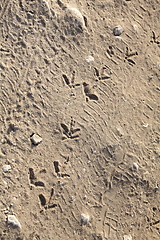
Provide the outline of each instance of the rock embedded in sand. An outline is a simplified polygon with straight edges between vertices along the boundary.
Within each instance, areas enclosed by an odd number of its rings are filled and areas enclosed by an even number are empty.
[[[8,215],[8,217],[7,221],[8,225],[10,225],[14,228],[21,228],[21,225],[17,218],[13,215]]]
[[[67,7],[68,11],[70,12],[72,16],[76,19],[79,25],[83,28],[85,28],[85,23],[84,18],[80,11],[76,8],[68,6]]]
[[[139,166],[135,161],[132,166],[132,170],[134,171],[138,171],[139,167]]]
[[[87,214],[82,213],[81,216],[81,223],[82,225],[86,225],[90,220],[90,216]]]
[[[122,27],[120,26],[116,26],[115,28],[114,26],[113,32],[114,36],[120,36],[123,32],[124,31]]]
[[[10,171],[11,170],[11,166],[9,165],[4,165],[2,168],[3,172],[6,173]]]
[[[119,135],[121,138],[124,134],[123,128],[121,128],[120,126],[116,128],[116,132],[118,136]]]
[[[157,192],[159,189],[158,185],[156,184],[157,185],[153,188],[154,192]]]
[[[129,234],[130,235],[125,235],[123,236],[123,240],[132,240],[132,236]]]
[[[86,58],[86,62],[88,62],[89,63],[94,61],[94,57],[90,55]]]
[[[42,142],[42,137],[37,134],[33,133],[35,134],[31,135],[30,139],[32,143],[32,144],[37,145]]]

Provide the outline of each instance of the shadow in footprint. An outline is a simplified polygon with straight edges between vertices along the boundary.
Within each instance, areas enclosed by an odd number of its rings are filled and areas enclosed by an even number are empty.
[[[39,197],[41,205],[44,206],[46,205],[46,199],[43,194],[39,194]]]
[[[59,166],[59,162],[58,161],[54,161],[54,166],[56,174],[59,174],[60,170]]]
[[[94,93],[93,88],[90,87],[88,83],[84,82],[83,84],[84,90],[85,95],[91,100],[96,100],[97,101],[99,99],[97,95]]]

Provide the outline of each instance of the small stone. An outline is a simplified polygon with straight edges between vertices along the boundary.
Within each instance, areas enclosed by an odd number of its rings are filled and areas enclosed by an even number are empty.
[[[40,136],[37,134],[33,134],[30,139],[31,139],[32,144],[37,145],[42,142],[42,140],[41,136]]]
[[[3,182],[5,186],[6,188],[7,186],[8,185],[6,181],[3,180]]]
[[[135,24],[132,25],[134,31],[137,32],[138,32],[138,26]]]
[[[123,28],[120,26],[116,26],[115,28],[114,26],[113,32],[114,36],[120,36],[123,32]]]
[[[6,143],[6,139],[2,138],[4,139],[1,139],[1,143],[4,144]]]
[[[120,126],[116,128],[116,132],[118,136],[119,135],[121,138],[124,134],[124,131],[123,130]]]
[[[2,168],[3,172],[6,173],[10,171],[11,170],[11,166],[9,165],[4,165]]]
[[[5,209],[4,212],[6,214],[10,213],[9,212],[9,210]]]
[[[146,128],[150,125],[147,123],[142,125],[145,129]]]
[[[90,55],[86,58],[86,61],[89,63],[94,61],[94,57]]]
[[[118,36],[117,37],[116,35],[115,40],[121,42],[122,41],[122,37]]]
[[[139,166],[135,161],[132,166],[132,170],[134,171],[138,171],[139,167]]]
[[[132,236],[130,235],[124,235],[123,238],[123,240],[132,240]]]
[[[155,191],[153,192],[157,192],[159,189],[158,185],[156,185],[153,190]]]
[[[17,218],[13,215],[8,215],[8,221],[7,221],[9,225],[10,225],[15,228],[21,228],[21,225]]]
[[[82,213],[81,216],[81,223],[82,225],[86,225],[89,221],[90,220],[90,216],[86,214]]]

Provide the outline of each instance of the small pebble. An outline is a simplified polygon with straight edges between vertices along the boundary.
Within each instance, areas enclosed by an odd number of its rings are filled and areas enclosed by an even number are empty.
[[[6,214],[10,213],[9,212],[9,210],[5,209],[4,212]]]
[[[132,240],[132,236],[130,235],[124,235],[123,238],[123,240]]]
[[[122,37],[118,36],[117,37],[116,35],[115,40],[121,42],[122,41]]]
[[[116,26],[115,28],[114,26],[113,32],[114,36],[120,36],[123,32],[123,28],[120,26]]]
[[[3,139],[1,139],[1,143],[3,144],[7,142],[6,141],[3,137]]]
[[[11,166],[9,165],[4,165],[2,168],[3,172],[6,173],[10,171],[11,170]]]
[[[135,24],[131,25],[133,26],[133,30],[136,32],[138,32],[138,26]]]
[[[153,192],[157,192],[159,189],[158,185],[156,185],[153,190],[155,191]]]
[[[37,135],[38,134],[33,134],[30,139],[31,139],[32,144],[37,145],[42,142],[42,140],[41,136]]]
[[[87,62],[89,63],[94,61],[94,57],[92,56],[88,56],[86,59]]]
[[[146,128],[150,125],[147,123],[142,125],[145,129]]]
[[[116,128],[116,132],[121,138],[124,134],[123,128],[121,128],[120,126]]]
[[[6,181],[3,180],[3,182],[5,186],[6,188],[7,186],[8,185]]]
[[[13,215],[8,215],[8,221],[7,219],[8,224],[15,228],[21,228],[21,225],[17,218]]]
[[[90,220],[90,216],[86,214],[82,213],[81,216],[81,223],[82,225],[86,225],[89,221]]]
[[[134,171],[138,171],[139,167],[139,165],[138,164],[134,162],[132,166],[132,170]]]

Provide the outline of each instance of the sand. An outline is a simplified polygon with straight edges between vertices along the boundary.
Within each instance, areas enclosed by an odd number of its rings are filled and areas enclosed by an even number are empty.
[[[0,239],[5,240],[145,240],[158,240],[160,236],[160,194],[159,190],[160,152],[159,124],[160,120],[160,39],[159,35],[160,9],[159,0],[118,0],[81,0],[77,1],[35,0],[2,0],[0,4],[0,51],[1,55],[0,68],[0,207]],[[9,215],[14,215],[19,224],[8,224],[7,219]],[[117,26],[121,29],[120,34],[113,30]]]

